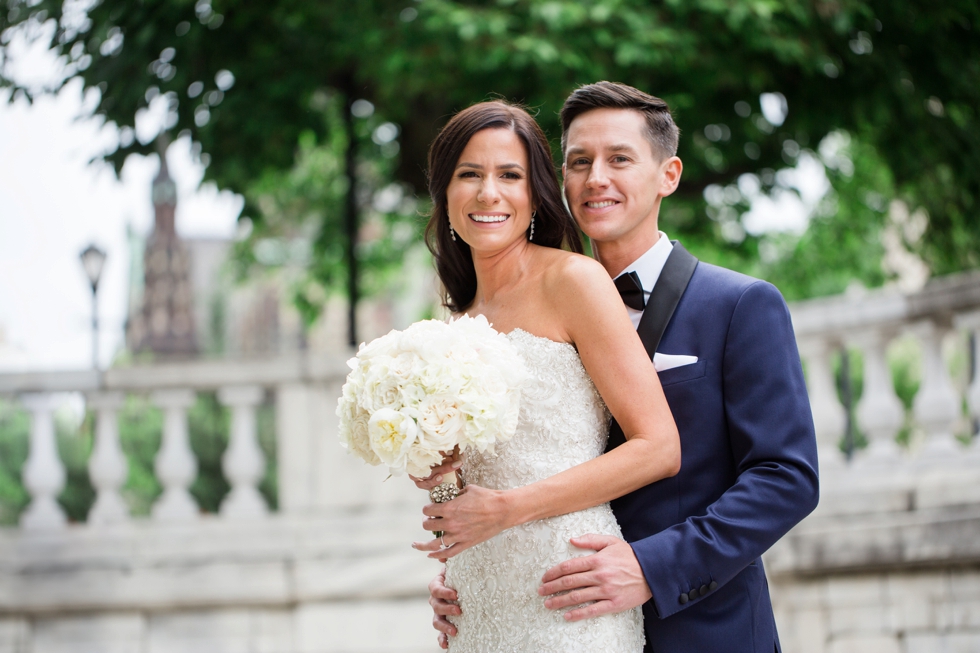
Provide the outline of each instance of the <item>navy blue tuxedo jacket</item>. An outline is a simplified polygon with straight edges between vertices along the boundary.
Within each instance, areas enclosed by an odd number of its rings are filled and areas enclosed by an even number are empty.
[[[697,355],[697,363],[664,371],[658,375],[681,436],[682,470],[674,477],[656,482],[612,502],[626,540],[631,543],[654,597],[643,606],[648,652],[754,653],[780,651],[761,554],[816,507],[818,499],[817,459],[814,427],[789,311],[779,291],[769,283],[699,262],[656,350],[664,354]]]

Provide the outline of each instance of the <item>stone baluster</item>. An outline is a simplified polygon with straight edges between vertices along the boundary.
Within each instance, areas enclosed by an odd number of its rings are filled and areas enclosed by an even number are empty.
[[[197,474],[197,462],[190,447],[186,412],[196,399],[192,390],[166,390],[153,393],[151,400],[164,411],[164,421],[161,448],[154,461],[155,472],[164,488],[163,494],[152,507],[152,515],[154,519],[162,521],[183,521],[195,519],[199,514],[198,506],[188,490]]]
[[[827,340],[820,338],[807,338],[799,342],[800,352],[806,363],[808,393],[811,405],[818,449],[818,456],[821,474],[838,471],[844,469],[844,457],[839,447],[840,440],[844,433],[846,425],[846,417],[845,410],[838,399],[832,369],[830,364],[831,346]]]
[[[956,440],[953,433],[960,414],[960,400],[954,388],[942,356],[941,347],[943,337],[950,329],[931,320],[922,320],[909,327],[909,331],[920,339],[923,353],[922,370],[922,382],[913,402],[913,413],[917,422],[926,432],[927,438],[921,454],[921,461],[937,460],[948,461],[954,459],[962,448]]]
[[[980,418],[980,309],[969,313],[958,315],[953,322],[957,328],[969,331],[973,336],[976,349],[973,353],[974,359],[972,363],[974,371],[973,378],[966,391],[967,405],[971,422],[970,427],[972,431],[974,425]],[[971,454],[980,455],[980,432],[972,433],[974,439],[971,448]]]
[[[97,492],[95,501],[88,514],[88,524],[92,526],[113,524],[126,522],[129,517],[129,509],[119,491],[127,479],[128,464],[120,445],[117,414],[125,399],[121,392],[94,392],[87,396],[88,405],[96,411],[96,430],[94,447],[88,463],[88,468],[91,481]]]
[[[891,335],[879,329],[872,328],[855,335],[850,342],[861,350],[864,363],[862,396],[856,408],[856,419],[861,430],[867,435],[869,442],[867,450],[861,453],[855,463],[859,466],[891,466],[901,461],[901,452],[895,439],[904,422],[904,407],[896,394],[886,355],[886,348]]]
[[[54,397],[50,394],[34,393],[21,396],[22,404],[32,413],[29,454],[22,471],[24,485],[32,499],[20,518],[20,525],[27,530],[54,530],[63,528],[66,522],[66,516],[63,509],[57,502],[57,498],[64,487],[66,479],[66,470],[59,457],[55,435],[53,412],[56,406]]]
[[[234,519],[262,517],[268,513],[268,506],[257,488],[265,472],[265,458],[259,446],[256,422],[256,409],[263,399],[263,388],[256,386],[223,387],[218,394],[219,402],[231,408],[232,414],[230,440],[229,445],[222,458],[222,470],[233,488],[220,506],[221,516]]]

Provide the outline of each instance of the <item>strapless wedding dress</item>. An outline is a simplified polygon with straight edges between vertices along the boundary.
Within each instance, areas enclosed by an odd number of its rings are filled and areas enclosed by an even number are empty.
[[[608,503],[593,508],[526,524],[505,531],[447,561],[446,584],[457,591],[462,614],[451,618],[459,633],[450,639],[450,653],[601,653],[640,653],[645,642],[640,608],[572,623],[564,621],[561,611],[547,610],[537,591],[545,571],[568,558],[593,553],[570,545],[569,538],[591,533],[623,537]],[[538,337],[518,329],[508,336],[526,363],[530,378],[522,394],[519,424],[513,440],[497,444],[495,453],[468,453],[464,469],[468,483],[501,490],[523,486],[553,475],[600,455],[605,448],[609,415],[573,345]]]

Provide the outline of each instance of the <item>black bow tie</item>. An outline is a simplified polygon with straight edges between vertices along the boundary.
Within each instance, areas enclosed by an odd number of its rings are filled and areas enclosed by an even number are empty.
[[[615,278],[614,283],[622,298],[625,304],[631,308],[640,311],[644,310],[645,304],[645,297],[641,282],[639,277],[635,271],[632,271]]]

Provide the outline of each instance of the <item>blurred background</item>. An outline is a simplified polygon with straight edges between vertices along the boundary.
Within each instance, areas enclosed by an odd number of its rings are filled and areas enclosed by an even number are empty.
[[[437,568],[410,550],[424,496],[342,456],[333,411],[352,345],[443,312],[422,234],[427,206],[425,162],[429,141],[454,112],[482,99],[504,98],[528,105],[559,152],[558,110],[577,85],[604,79],[625,82],[667,100],[681,129],[682,184],[661,212],[661,228],[701,259],[770,280],[791,303],[820,443],[824,498],[817,512],[776,546],[766,560],[785,651],[980,651],[980,382],[977,374],[980,280],[980,6],[968,1],[820,0],[698,0],[288,1],[184,0],[5,0],[0,5],[0,595],[0,651],[434,651],[424,587]]]

